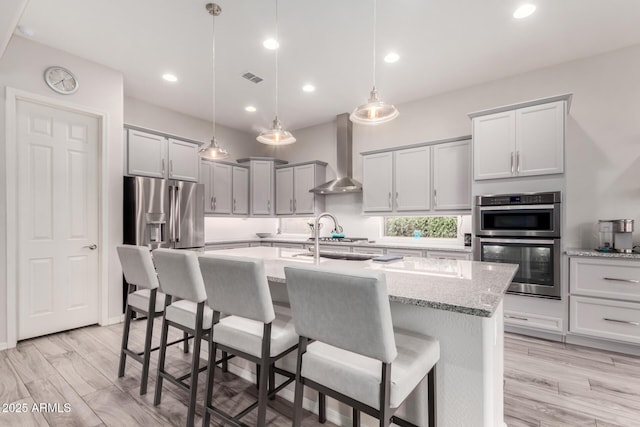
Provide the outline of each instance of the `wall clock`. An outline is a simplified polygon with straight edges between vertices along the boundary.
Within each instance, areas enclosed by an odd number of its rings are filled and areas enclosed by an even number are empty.
[[[75,93],[79,87],[79,83],[75,75],[68,70],[59,66],[53,66],[46,69],[44,73],[44,77],[45,81],[50,88],[56,92],[62,94],[67,95]]]

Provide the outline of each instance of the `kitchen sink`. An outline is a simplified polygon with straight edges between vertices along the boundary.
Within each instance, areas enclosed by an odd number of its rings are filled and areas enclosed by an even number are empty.
[[[320,251],[320,257],[323,258],[345,260],[349,260],[360,261],[369,260],[380,255],[375,254],[366,254],[346,252]],[[297,254],[293,256],[300,256],[313,257],[313,252],[306,252],[304,253]]]

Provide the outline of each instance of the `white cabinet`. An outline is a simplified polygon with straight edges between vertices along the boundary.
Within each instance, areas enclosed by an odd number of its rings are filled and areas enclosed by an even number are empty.
[[[640,344],[640,303],[609,300],[576,296],[572,296],[570,300],[570,332],[588,336]]]
[[[394,152],[394,169],[395,199],[393,204],[396,211],[400,212],[407,211],[426,211],[430,209],[431,205],[430,201],[431,175],[431,147],[424,146],[422,147],[400,150]]]
[[[164,178],[195,182],[199,181],[199,165],[200,161],[198,153],[199,147],[198,143],[163,137],[164,136],[128,128],[127,149],[127,174],[131,175]]]
[[[235,215],[248,215],[249,211],[249,168],[243,167],[233,166],[232,187],[233,198],[232,203],[232,213]]]
[[[275,176],[276,184],[276,215],[311,215],[318,213],[324,209],[324,196],[314,194],[308,191],[325,182],[326,178],[326,163],[315,161],[315,162],[298,165],[294,165],[280,166],[276,168]]]
[[[372,212],[424,213],[436,211],[455,211],[471,209],[471,183],[470,140],[449,141],[383,152],[363,153],[363,212]]]
[[[251,215],[262,216],[274,215],[274,206],[273,202],[275,193],[274,180],[274,160],[250,160],[250,207]]]
[[[437,145],[433,146],[433,206],[434,210],[448,210],[471,209],[471,146],[470,141],[461,141],[457,142]]]
[[[423,257],[424,255],[422,250],[416,249],[405,249],[393,248],[390,248],[386,249],[386,254],[389,255],[397,255],[405,257]]]
[[[230,214],[243,216],[248,214],[248,168],[234,165],[230,163],[214,161],[210,161],[202,160],[200,170],[200,183],[204,184],[205,209],[205,213],[221,215],[230,215]]]
[[[472,258],[470,252],[451,251],[435,250],[427,250],[427,258],[445,259],[452,260],[471,260]]]
[[[166,139],[162,136],[152,134],[136,130],[129,129],[128,134],[127,157],[127,173],[130,175],[144,176],[158,178],[166,178]]]
[[[193,143],[169,138],[168,141],[169,159],[168,178],[172,179],[197,182],[199,175],[199,164],[200,160],[198,154],[199,146]]]
[[[473,131],[474,179],[479,180],[564,173],[564,163],[565,118],[567,110],[567,105],[571,95],[542,100],[503,108],[496,112],[481,112],[471,114]]]
[[[375,153],[363,157],[363,212],[389,212],[393,210],[392,202],[393,180],[393,152]]]

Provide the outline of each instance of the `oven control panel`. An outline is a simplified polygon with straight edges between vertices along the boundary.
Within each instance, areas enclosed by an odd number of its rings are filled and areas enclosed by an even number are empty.
[[[476,206],[495,206],[518,205],[550,204],[556,203],[560,203],[561,199],[561,192],[548,192],[544,193],[514,194],[485,196],[476,196]]]

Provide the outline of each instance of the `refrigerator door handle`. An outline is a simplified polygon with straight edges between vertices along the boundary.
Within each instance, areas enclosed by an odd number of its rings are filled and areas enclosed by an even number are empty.
[[[174,192],[175,190],[173,186],[169,186],[170,211],[170,215],[171,219],[169,223],[170,230],[169,231],[169,238],[170,242],[175,242],[175,203]]]
[[[175,241],[180,243],[181,231],[181,207],[180,209],[181,201],[181,192],[180,187],[176,186],[175,198],[176,200],[175,204],[176,208],[175,223],[177,227],[177,236]]]

